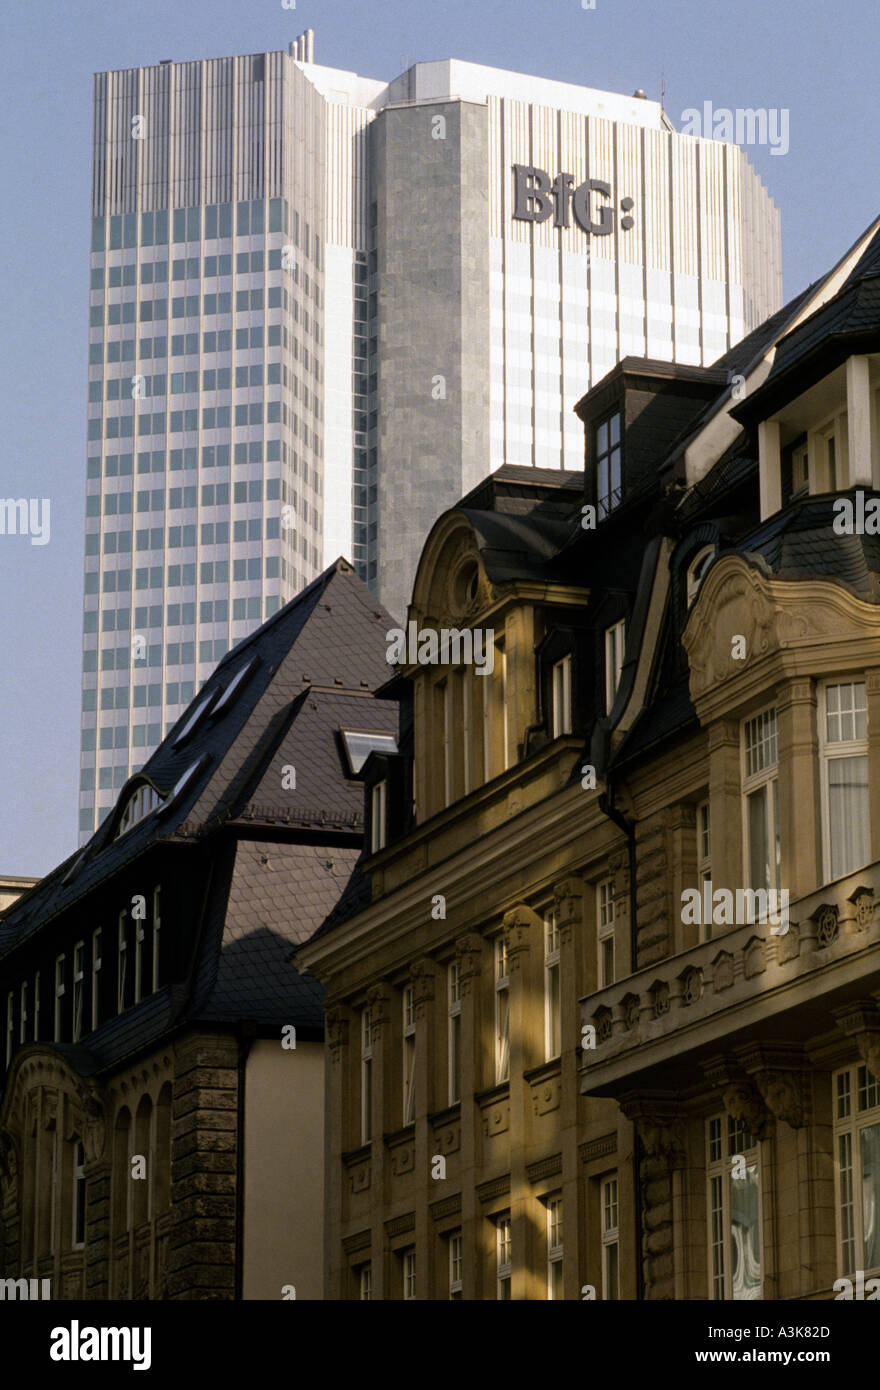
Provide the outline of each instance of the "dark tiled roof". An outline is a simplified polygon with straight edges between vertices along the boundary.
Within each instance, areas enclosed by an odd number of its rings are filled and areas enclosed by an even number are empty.
[[[118,839],[112,838],[127,791],[123,788],[116,809],[84,849],[62,863],[8,910],[0,930],[0,956],[107,878],[149,850],[158,841],[174,841],[185,822],[205,827],[213,816],[226,810],[229,789],[266,736],[270,723],[308,684],[333,685],[337,679],[372,690],[388,678],[384,635],[394,622],[350,567],[339,559],[305,590],[228,654],[131,784],[146,778],[165,796],[185,771],[204,759],[204,765],[179,801],[169,810],[151,814]],[[260,659],[254,674],[217,718],[204,717],[181,746],[175,749],[175,737],[206,692],[223,690],[254,655]],[[81,866],[65,884],[66,873],[81,858]]]
[[[337,563],[225,658],[143,770],[160,792],[170,791],[185,768],[200,765],[192,786],[167,814],[152,813],[120,839],[110,838],[118,813],[93,838],[83,855],[72,856],[8,911],[0,928],[0,955],[8,956],[26,939],[101,884],[161,843],[178,845],[181,873],[188,873],[193,846],[224,829],[212,848],[210,889],[189,979],[161,990],[107,1023],[68,1053],[82,1074],[113,1065],[189,1020],[223,1023],[246,1019],[267,1026],[288,1022],[321,1036],[321,990],[314,980],[301,978],[289,962],[291,950],[314,933],[346,887],[359,852],[363,825],[363,785],[349,776],[337,732],[341,727],[397,733],[397,705],[375,699],[371,692],[388,678],[385,635],[394,622],[344,560]],[[260,663],[217,718],[203,717],[179,749],[174,739],[206,692],[225,690],[238,672],[256,656]],[[295,786],[283,787],[285,768],[295,768]],[[65,872],[80,859],[79,869],[65,884]]]
[[[301,977],[289,962],[292,949],[307,940],[329,913],[345,887],[358,856],[359,847],[240,841],[236,849],[234,870],[219,943],[207,941],[193,1005],[186,1016],[201,1021],[223,1022],[245,1019],[264,1024],[287,1023],[319,1033],[322,1025],[322,988],[315,979]]]
[[[671,735],[682,732],[697,720],[696,712],[690,699],[688,676],[686,672],[667,692],[657,695],[646,705],[612,758],[611,765],[612,771],[622,767]]]
[[[877,577],[880,573],[880,537],[864,535],[839,535],[832,530],[834,496],[811,497],[800,504],[775,515],[749,536],[745,537],[737,548],[748,554],[761,556],[773,573],[781,578],[823,577],[836,579],[852,588],[863,599],[878,602]]]

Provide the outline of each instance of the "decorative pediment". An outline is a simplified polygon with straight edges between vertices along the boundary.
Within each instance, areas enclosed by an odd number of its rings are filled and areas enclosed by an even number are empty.
[[[442,518],[428,539],[418,566],[410,614],[422,627],[468,626],[494,601],[495,593],[481,562],[475,534],[470,523],[463,514],[453,512]]]
[[[762,560],[737,554],[724,557],[714,565],[705,579],[682,636],[690,667],[690,693],[696,705],[730,680],[753,680],[756,663],[776,653],[796,653],[798,649],[827,648],[830,643],[853,637],[880,639],[880,608],[855,596],[841,584],[825,578],[788,580],[771,577]]]

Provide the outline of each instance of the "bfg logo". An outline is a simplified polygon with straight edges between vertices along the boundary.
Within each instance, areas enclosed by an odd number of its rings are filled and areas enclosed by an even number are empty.
[[[611,196],[610,185],[598,179],[589,179],[575,188],[573,175],[561,171],[552,183],[546,171],[534,167],[515,164],[513,168],[514,178],[514,219],[540,223],[545,221],[553,214],[555,227],[566,228],[570,226],[570,211],[574,216],[575,222],[585,233],[595,235],[610,235],[614,228],[615,210],[609,202],[597,207],[598,220],[594,220],[592,198],[596,193],[608,200]],[[634,226],[634,220],[630,213],[634,205],[632,197],[624,197],[619,205],[624,214],[620,222],[621,230],[629,230]]]

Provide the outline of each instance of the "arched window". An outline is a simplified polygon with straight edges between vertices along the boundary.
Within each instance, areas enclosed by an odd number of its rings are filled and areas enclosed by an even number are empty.
[[[133,792],[126,805],[117,832],[117,838],[122,836],[153,811],[161,804],[161,798],[155,788],[144,782]]]
[[[135,1119],[133,1155],[144,1160],[138,1171],[143,1173],[142,1177],[133,1176],[130,1170],[130,1184],[132,1189],[133,1213],[133,1224],[136,1230],[151,1218],[151,1192],[153,1180],[152,1101],[150,1095],[144,1095],[138,1106]]]
[[[114,1238],[124,1234],[131,1226],[131,1116],[128,1108],[123,1108],[118,1114],[114,1131],[112,1181],[113,1187],[112,1214],[112,1228]]]

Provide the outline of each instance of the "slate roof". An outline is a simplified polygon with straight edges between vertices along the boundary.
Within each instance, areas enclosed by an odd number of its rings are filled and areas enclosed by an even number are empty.
[[[321,1036],[320,986],[300,977],[289,963],[291,949],[309,937],[339,899],[357,858],[363,827],[363,785],[349,776],[337,730],[343,727],[397,733],[397,706],[373,698],[372,691],[388,678],[385,635],[394,622],[345,560],[340,560],[226,656],[142,770],[123,789],[113,813],[85,847],[56,868],[10,908],[0,924],[0,960],[103,883],[161,844],[178,846],[180,855],[229,826],[239,834],[218,842],[212,886],[190,979],[162,990],[101,1026],[76,1053],[84,1068],[108,1065],[184,1021],[292,1023]],[[170,793],[186,768],[198,768],[181,799],[147,816],[124,835],[113,839],[124,803],[136,785],[147,780],[163,795]],[[209,709],[178,748],[174,741],[206,694],[221,692],[256,657],[253,673],[215,717]],[[284,769],[295,768],[295,786],[284,787]]]

